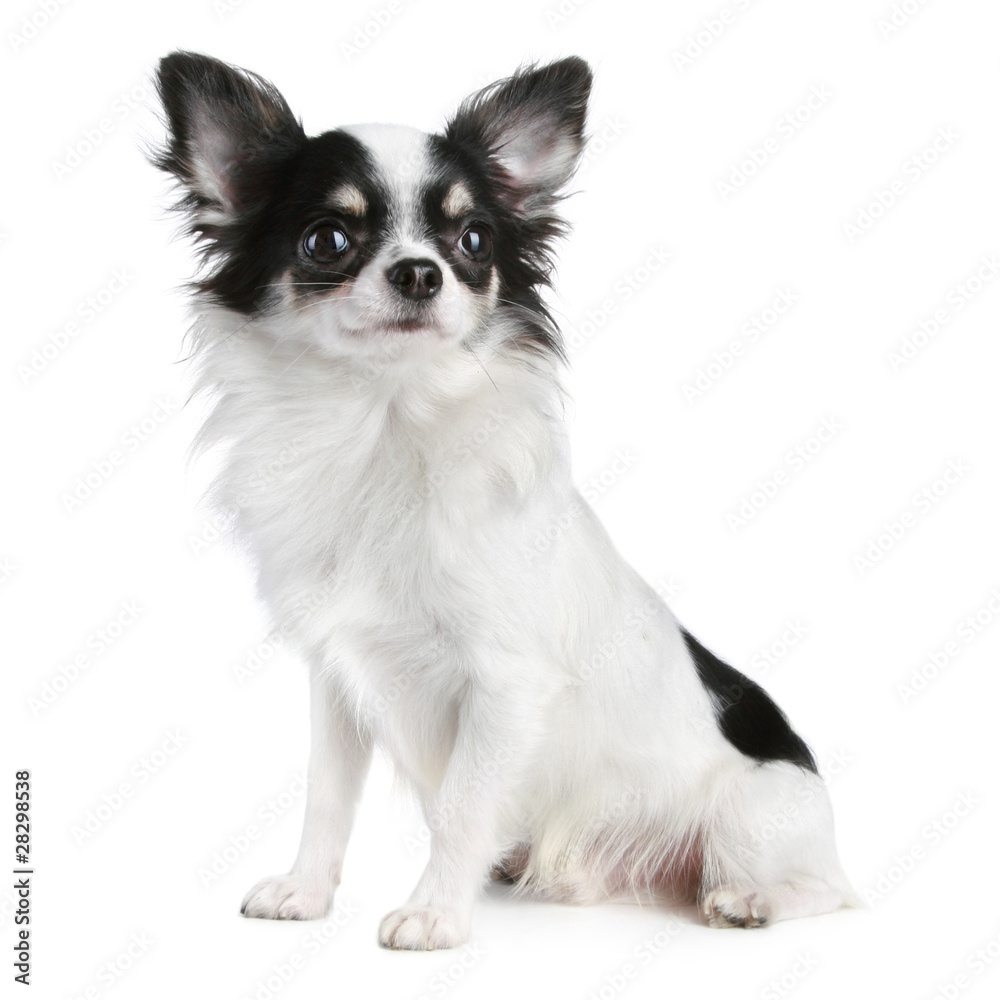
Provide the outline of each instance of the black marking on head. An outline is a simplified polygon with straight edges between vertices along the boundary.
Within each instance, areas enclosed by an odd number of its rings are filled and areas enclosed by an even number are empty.
[[[552,270],[551,241],[564,231],[564,224],[554,217],[527,219],[511,210],[496,182],[495,169],[485,150],[457,143],[446,135],[433,135],[428,143],[436,179],[424,192],[422,209],[429,227],[438,239],[438,250],[449,263],[457,278],[473,291],[486,292],[494,268],[498,275],[500,308],[516,312],[523,334],[521,340],[528,348],[541,349],[565,357],[560,335],[540,296],[540,289],[550,283]],[[492,237],[492,253],[489,263],[479,265],[462,255],[458,242],[465,230],[474,223],[486,225]],[[449,218],[443,207],[445,197],[456,182],[461,182],[471,195],[475,207],[460,219]]]
[[[188,52],[176,52],[160,60],[155,85],[167,119],[168,135],[165,147],[153,155],[156,166],[175,175],[187,189],[180,206],[202,219],[233,216],[247,209],[271,191],[289,162],[307,141],[300,123],[295,119],[281,94],[269,83],[257,75],[206,56]],[[196,221],[194,229],[204,233],[211,228]]]
[[[814,773],[819,773],[810,748],[792,729],[785,715],[761,687],[703,647],[690,633],[682,629],[684,640],[695,663],[700,680],[711,696],[720,730],[728,741],[743,754],[759,762],[788,761]]]
[[[339,217],[328,205],[329,194],[340,184],[351,183],[363,191],[373,188],[374,170],[364,146],[341,130],[308,139],[278,90],[258,76],[206,56],[178,51],[161,60],[156,86],[167,117],[168,135],[165,147],[154,156],[154,163],[180,180],[184,191],[177,208],[190,214],[190,231],[202,241],[202,257],[209,270],[192,288],[220,304],[248,316],[263,311],[276,293],[275,285],[286,271],[303,284],[299,292],[327,291],[357,274],[370,251],[371,233],[380,225],[377,210],[362,221],[349,216],[353,251],[335,266],[318,264],[303,254],[301,242],[306,230],[316,222]]]
[[[161,61],[156,85],[168,119],[168,143],[153,161],[180,181],[186,191],[177,207],[191,215],[190,231],[202,241],[202,256],[210,271],[192,286],[216,302],[245,315],[261,313],[276,294],[276,283],[288,271],[300,297],[328,291],[355,277],[376,252],[385,223],[385,193],[378,189],[377,172],[363,143],[341,129],[307,139],[278,91],[259,77],[211,58],[189,53],[174,53]],[[303,250],[302,241],[310,227],[324,221],[341,223],[350,238],[350,249],[339,261],[327,263],[311,260]],[[349,183],[363,194],[368,210],[363,217],[331,208],[329,198],[333,192]]]
[[[215,228],[208,254],[219,261],[216,269],[197,285],[200,291],[208,293],[215,301],[248,315],[262,311],[276,291],[275,285],[287,271],[297,297],[310,297],[327,292],[355,278],[378,249],[384,223],[384,198],[374,195],[374,173],[367,151],[357,139],[340,130],[309,139],[276,182],[269,196],[229,224]],[[347,233],[350,246],[344,255],[336,261],[323,262],[310,258],[303,247],[303,240],[316,223],[334,222]],[[364,193],[370,209],[363,218],[329,208],[329,195],[337,185],[350,182]]]
[[[578,57],[569,57],[542,67],[527,66],[510,77],[490,85],[467,99],[449,124],[445,136],[457,145],[487,154],[491,171],[491,184],[511,208],[523,216],[546,216],[574,171],[583,143],[583,132],[592,79],[588,64]]]
[[[441,178],[426,186],[422,194],[420,209],[424,221],[438,252],[449,264],[457,279],[473,292],[486,294],[490,285],[494,268],[498,264],[496,241],[501,222],[500,216],[491,206],[485,192],[479,198],[472,196],[473,208],[462,216],[453,217],[444,211],[443,202],[456,180],[455,173],[438,162]],[[460,240],[468,228],[475,224],[485,226],[494,238],[492,251],[486,260],[474,261],[460,250]],[[437,141],[432,138],[431,148],[433,157]],[[462,181],[471,191],[472,185],[464,177]]]
[[[566,224],[554,212],[561,190],[574,171],[583,143],[583,132],[592,77],[586,62],[573,56],[540,68],[529,67],[474,94],[463,103],[441,136],[434,136],[430,146],[441,180],[436,209],[444,217],[441,200],[456,181],[462,181],[475,202],[472,221],[483,221],[493,233],[494,263],[500,278],[499,296],[503,304],[518,312],[523,330],[522,342],[528,347],[553,353],[565,360],[561,338],[539,295],[541,288],[550,283],[553,268],[552,243],[566,231]]]
[[[388,222],[388,197],[379,180],[377,170],[369,152],[362,142],[344,130],[333,130],[309,140],[289,192],[277,208],[281,215],[291,218],[290,239],[294,241],[295,257],[289,264],[292,280],[301,283],[295,292],[304,297],[323,293],[354,279],[368,262],[374,258],[385,241]],[[302,250],[302,238],[316,223],[335,221],[348,237],[350,245],[345,255],[335,262],[323,263],[312,259]],[[362,214],[330,208],[330,196],[347,185],[356,188],[363,198],[366,211]]]
[[[199,238],[207,274],[193,287],[216,302],[248,316],[264,312],[279,295],[277,284],[288,274],[296,297],[325,294],[354,279],[385,244],[393,224],[391,195],[382,188],[378,166],[364,143],[344,129],[308,139],[281,94],[261,77],[203,55],[177,51],[161,61],[156,84],[167,117],[168,139],[153,161],[180,181],[185,191],[178,207],[190,214],[190,231]],[[517,342],[526,348],[565,357],[557,329],[539,297],[552,272],[551,244],[566,228],[554,211],[561,187],[573,172],[580,149],[591,71],[581,59],[568,59],[540,68],[528,68],[472,96],[464,103],[442,134],[428,138],[431,163],[419,208],[426,233],[460,282],[473,294],[486,295],[496,273],[499,309],[516,319]],[[303,238],[319,222],[335,225],[347,235],[349,246],[342,256],[322,263],[303,250]],[[458,243],[471,223],[487,226],[491,237],[490,255],[477,260],[462,253]],[[365,212],[335,209],[329,199],[347,185],[361,193]],[[462,199],[453,199],[447,212],[445,197],[459,181],[473,202],[467,214],[454,218]]]

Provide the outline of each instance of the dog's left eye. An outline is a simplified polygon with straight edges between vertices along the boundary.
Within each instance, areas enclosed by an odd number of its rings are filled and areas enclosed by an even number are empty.
[[[483,262],[490,256],[492,245],[491,235],[487,228],[480,225],[468,227],[459,240],[459,247],[464,255],[475,262]]]
[[[303,246],[307,255],[318,262],[330,262],[335,260],[343,254],[349,248],[350,243],[345,233],[336,226],[328,223],[317,225],[307,232],[303,241]]]

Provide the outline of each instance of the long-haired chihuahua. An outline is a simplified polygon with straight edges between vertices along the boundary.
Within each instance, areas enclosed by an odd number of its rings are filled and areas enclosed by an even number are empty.
[[[709,925],[747,927],[830,911],[857,902],[836,855],[831,806],[812,753],[765,691],[700,644],[620,555],[573,483],[559,378],[565,359],[559,332],[540,296],[552,272],[551,243],[565,228],[555,209],[581,155],[592,72],[579,57],[524,69],[469,97],[437,135],[402,126],[352,125],[308,137],[277,89],[256,75],[201,55],[177,51],[161,61],[157,81],[168,130],[155,162],[181,183],[180,207],[203,253],[191,338],[200,386],[212,403],[199,443],[225,455],[212,495],[250,555],[273,626],[292,638],[311,669],[311,744],[306,815],[299,853],[290,873],[263,879],[247,893],[241,911],[250,918],[313,919],[329,911],[373,748],[380,745],[419,798],[431,836],[428,864],[408,900],[381,921],[379,941],[392,949],[447,949],[467,939],[474,899],[492,873],[557,901],[590,902],[624,894],[698,901]]]

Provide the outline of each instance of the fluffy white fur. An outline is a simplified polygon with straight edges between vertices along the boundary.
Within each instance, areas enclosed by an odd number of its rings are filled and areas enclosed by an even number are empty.
[[[744,926],[833,910],[854,898],[836,857],[830,803],[820,778],[791,763],[756,764],[724,739],[672,612],[624,561],[572,483],[557,360],[547,352],[512,349],[510,329],[491,312],[496,296],[469,296],[441,260],[445,283],[425,332],[391,334],[393,295],[382,275],[386,262],[402,254],[441,259],[407,218],[427,139],[412,129],[356,128],[378,161],[400,210],[399,238],[349,287],[305,308],[287,304],[254,321],[204,304],[194,335],[201,386],[215,401],[200,444],[225,448],[226,460],[213,494],[258,567],[259,589],[277,625],[288,625],[310,666],[312,698],[308,804],[299,854],[289,874],[262,879],[243,901],[248,917],[321,918],[331,906],[372,749],[381,745],[420,797],[432,835],[429,864],[407,902],[382,920],[379,940],[392,948],[430,949],[456,946],[468,937],[473,900],[493,868],[518,876],[521,885],[564,901],[591,902],[619,893],[696,895],[713,926]],[[565,174],[574,159],[562,140],[551,144]],[[541,168],[524,143],[511,154],[537,173]],[[774,836],[774,818],[787,820]]]

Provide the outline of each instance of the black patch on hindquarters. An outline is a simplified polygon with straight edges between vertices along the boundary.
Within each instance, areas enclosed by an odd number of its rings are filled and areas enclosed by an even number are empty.
[[[760,686],[717,657],[698,642],[690,633],[682,629],[684,640],[696,666],[699,677],[712,699],[718,724],[723,735],[738,751],[759,762],[788,761],[814,773],[819,773],[814,756],[805,742],[795,733],[783,712]]]

